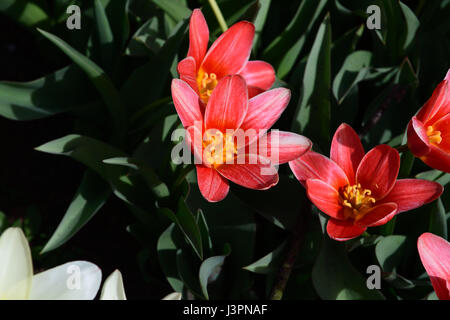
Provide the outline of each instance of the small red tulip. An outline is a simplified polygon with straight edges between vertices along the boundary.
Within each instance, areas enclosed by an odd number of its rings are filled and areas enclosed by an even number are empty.
[[[303,136],[288,132],[277,132],[277,139],[272,139],[274,132],[266,133],[278,119],[287,106],[290,99],[290,90],[283,88],[278,88],[267,91],[248,100],[246,82],[242,76],[238,75],[224,77],[218,84],[207,103],[204,115],[197,95],[189,85],[182,80],[176,79],[172,80],[172,95],[175,107],[183,125],[187,129],[186,140],[193,150],[196,161],[197,177],[199,188],[204,198],[211,202],[216,202],[225,198],[229,190],[229,180],[246,188],[262,190],[270,188],[278,183],[278,175],[274,165],[285,163],[300,156],[311,148],[312,142]],[[239,145],[240,134],[252,132],[257,134],[246,136]],[[272,156],[276,151],[278,158],[274,160]]]
[[[181,79],[188,83],[200,97],[202,101],[206,104],[212,92],[217,85],[220,79],[227,75],[240,74],[246,80],[248,88],[248,93],[250,98],[260,93],[269,89],[273,84],[275,80],[275,73],[273,67],[268,63],[261,61],[248,61],[251,51],[255,31],[255,27],[252,23],[245,21],[238,22],[232,26],[217,39],[208,50],[209,34],[208,26],[204,17],[200,9],[195,9],[190,17],[189,36],[190,41],[188,53],[186,58],[179,62],[177,69]]]
[[[362,234],[369,227],[383,225],[399,213],[419,207],[438,198],[443,191],[443,187],[435,182],[416,179],[403,179],[397,180],[400,164],[399,153],[388,145],[380,145],[365,153],[357,133],[349,126],[343,123],[337,130],[333,138],[330,154],[331,159],[313,151],[309,151],[299,158],[288,163],[296,178],[306,187],[308,197],[316,206],[320,210],[330,217],[327,226],[327,231],[330,237],[336,240],[343,241],[354,238]]]
[[[436,294],[440,300],[450,300],[450,243],[444,239],[431,233],[424,233],[419,238],[417,244],[419,255],[424,267],[430,278]]]
[[[450,69],[445,78],[434,91],[431,97],[419,111],[411,120],[408,125],[407,133],[408,139],[408,147],[415,156],[419,158],[430,167],[449,173],[450,173]]]

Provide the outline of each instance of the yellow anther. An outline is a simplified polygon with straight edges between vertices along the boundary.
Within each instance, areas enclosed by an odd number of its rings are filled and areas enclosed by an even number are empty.
[[[429,139],[429,142],[432,143],[437,144],[441,143],[442,140],[441,133],[440,131],[435,131],[432,125],[427,127],[427,131],[426,133]]]
[[[369,209],[373,207],[376,201],[372,196],[371,198],[372,191],[368,189],[363,189],[359,183],[354,185],[348,185],[344,187],[340,190],[340,198],[341,204],[345,207],[344,213],[346,218],[352,218],[358,220],[362,218]]]
[[[230,163],[230,161],[234,159],[237,154],[237,149],[236,145],[233,140],[233,136],[227,135],[218,130],[214,132],[208,131],[204,132],[206,136],[203,142],[204,151],[204,160],[207,164],[211,165],[216,166],[226,163]]]
[[[218,82],[217,77],[215,73],[209,73],[209,74],[200,69],[197,76],[197,82],[199,93],[200,98],[206,103],[207,103],[212,93]]]

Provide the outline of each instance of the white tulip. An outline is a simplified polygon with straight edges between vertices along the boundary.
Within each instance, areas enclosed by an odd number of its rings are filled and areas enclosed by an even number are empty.
[[[92,300],[96,295],[100,287],[102,274],[100,269],[94,264],[86,261],[73,261],[37,274],[33,276],[33,267],[30,249],[27,239],[20,228],[7,228],[0,237],[0,299],[25,300]]]

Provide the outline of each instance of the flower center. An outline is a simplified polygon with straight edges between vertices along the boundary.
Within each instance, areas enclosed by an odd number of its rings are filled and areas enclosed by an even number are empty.
[[[363,217],[368,210],[373,207],[376,201],[371,195],[371,190],[367,189],[363,189],[359,183],[354,185],[348,185],[344,187],[340,190],[340,201],[344,208],[344,213],[346,218],[352,218],[358,220]]]
[[[431,143],[440,144],[442,140],[441,133],[440,131],[435,131],[432,125],[427,127],[427,131],[426,133],[429,139],[430,144]]]
[[[200,69],[197,76],[197,83],[199,91],[200,98],[201,98],[203,102],[207,103],[212,93],[218,82],[218,81],[217,77],[215,73],[209,73],[209,74],[203,71],[203,69]]]
[[[233,140],[233,136],[225,134],[218,130],[207,130],[205,133],[205,137],[203,141],[204,153],[204,161],[208,164],[214,166],[220,165],[228,162],[234,159],[235,155],[237,155],[237,149],[236,145]]]

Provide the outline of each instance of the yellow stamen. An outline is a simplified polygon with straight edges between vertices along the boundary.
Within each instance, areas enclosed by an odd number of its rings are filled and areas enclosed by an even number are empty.
[[[224,134],[221,131],[217,130],[213,133],[206,131],[205,133],[206,137],[203,141],[204,153],[204,160],[208,165],[217,166],[229,162],[234,159],[237,154],[237,149],[236,145],[233,140],[233,136]]]
[[[440,144],[442,140],[441,133],[440,131],[435,131],[432,125],[427,127],[427,131],[426,133],[429,139],[429,142],[432,143],[436,144]]]
[[[348,185],[344,187],[340,190],[340,199],[341,203],[344,207],[345,218],[351,218],[356,221],[362,218],[374,205],[376,201],[371,195],[372,194],[371,190],[367,189],[363,189],[359,183],[354,185]]]
[[[197,76],[197,83],[199,91],[200,98],[201,98],[203,102],[207,103],[212,93],[218,82],[217,77],[215,73],[209,73],[209,74],[203,71],[203,69],[200,69]]]

